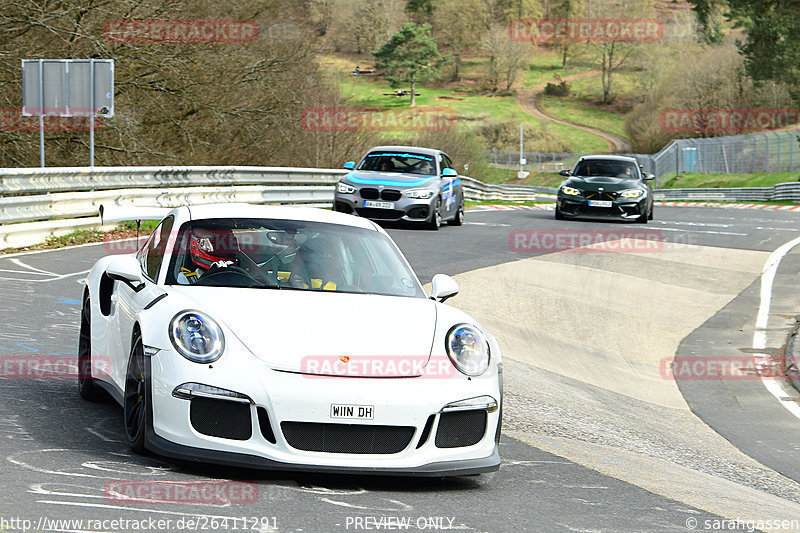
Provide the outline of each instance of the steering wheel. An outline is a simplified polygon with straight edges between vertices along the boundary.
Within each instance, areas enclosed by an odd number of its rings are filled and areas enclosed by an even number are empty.
[[[246,279],[248,285],[242,285],[236,284],[233,286],[249,286],[259,282],[244,269],[240,267],[232,265],[226,266],[225,267],[213,264],[209,270],[202,274],[198,280],[194,285],[214,285],[207,282],[216,278],[220,279],[224,276],[228,276],[234,279]]]

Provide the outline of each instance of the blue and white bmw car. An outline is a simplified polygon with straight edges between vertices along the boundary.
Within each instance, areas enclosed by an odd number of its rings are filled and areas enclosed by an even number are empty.
[[[406,221],[420,223],[433,230],[437,230],[443,221],[455,226],[462,225],[464,214],[464,197],[461,181],[449,156],[441,150],[406,146],[379,146],[370,150],[357,165],[353,160],[344,164],[344,168],[351,170],[336,186],[333,210],[380,221]]]
[[[231,204],[162,209],[132,208],[115,216],[113,207],[103,211],[105,221],[150,218],[163,220],[137,254],[109,256],[99,260],[88,275],[83,295],[79,345],[80,395],[89,400],[108,393],[123,406],[123,436],[134,451],[148,450],[162,455],[194,461],[269,469],[440,476],[474,474],[498,469],[502,400],[502,361],[499,347],[489,332],[467,314],[442,302],[459,292],[455,280],[443,274],[435,276],[427,294],[404,257],[384,229],[369,220],[320,209]]]

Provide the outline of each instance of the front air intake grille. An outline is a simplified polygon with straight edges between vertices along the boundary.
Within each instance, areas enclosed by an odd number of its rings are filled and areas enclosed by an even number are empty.
[[[193,428],[198,432],[205,435],[236,440],[247,440],[251,438],[252,433],[250,407],[248,403],[199,397],[193,397],[190,403],[190,421]]]
[[[349,454],[392,454],[401,452],[408,446],[415,432],[415,427],[345,424],[292,422],[281,422],[281,429],[288,444],[294,448],[306,451]]]
[[[381,199],[387,201],[397,201],[401,199],[402,195],[400,191],[388,189],[381,192]]]
[[[360,194],[362,198],[370,200],[377,200],[379,197],[379,190],[375,188],[360,188]]]
[[[374,208],[355,208],[358,215],[366,218],[384,220],[397,220],[404,216],[405,212],[401,210]]]
[[[467,410],[441,413],[435,440],[436,448],[454,448],[474,445],[482,439],[486,431],[487,419],[487,414],[485,410]]]

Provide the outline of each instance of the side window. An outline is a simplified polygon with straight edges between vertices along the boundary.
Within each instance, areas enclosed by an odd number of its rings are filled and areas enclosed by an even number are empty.
[[[452,163],[452,162],[448,156],[443,154],[442,157],[442,169],[447,168],[449,168],[455,170],[455,168]]]
[[[172,228],[174,221],[174,217],[168,217],[155,229],[143,251],[140,260],[143,269],[147,277],[152,281],[156,281],[161,264],[162,264],[165,252],[169,239],[169,234]]]

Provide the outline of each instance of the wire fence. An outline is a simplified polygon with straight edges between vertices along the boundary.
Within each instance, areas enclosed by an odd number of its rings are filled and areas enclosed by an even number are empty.
[[[620,154],[634,156],[647,172],[653,173],[658,179],[686,173],[728,174],[800,172],[800,129],[788,131],[752,133],[754,134],[707,138],[681,139],[673,140],[657,154]],[[563,169],[571,168],[580,157],[588,154],[568,153],[523,152],[524,170],[531,171],[557,172]],[[490,150],[487,155],[491,165],[497,167],[520,168],[520,153],[513,151]]]

